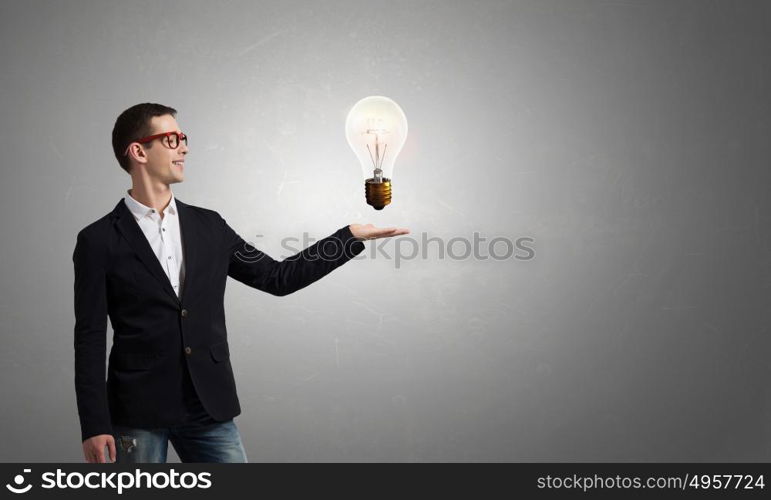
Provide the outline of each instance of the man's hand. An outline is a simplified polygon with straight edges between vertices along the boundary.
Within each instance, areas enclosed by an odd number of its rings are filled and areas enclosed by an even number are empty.
[[[370,224],[363,225],[361,224],[350,224],[349,228],[354,237],[360,240],[365,240],[389,237],[400,235],[409,234],[409,230],[405,228],[396,228],[392,227],[388,228],[378,228]]]
[[[114,437],[109,434],[100,434],[86,439],[83,443],[83,451],[87,463],[105,463],[104,452],[105,445],[109,448],[109,453],[111,462],[115,462],[116,458],[116,451]]]

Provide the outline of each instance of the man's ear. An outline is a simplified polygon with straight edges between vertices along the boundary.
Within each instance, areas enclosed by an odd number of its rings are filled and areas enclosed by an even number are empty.
[[[137,143],[133,143],[129,148],[129,157],[134,159],[138,163],[142,164],[147,163],[147,156],[145,151],[143,147]]]

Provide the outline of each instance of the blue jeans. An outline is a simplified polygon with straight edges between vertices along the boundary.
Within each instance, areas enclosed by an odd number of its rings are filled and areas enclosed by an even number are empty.
[[[233,419],[227,421],[204,425],[198,424],[186,424],[168,428],[146,429],[133,428],[116,425],[113,426],[113,435],[116,447],[116,463],[166,463],[168,444],[170,440],[182,463],[197,462],[247,463],[247,459],[240,435]]]

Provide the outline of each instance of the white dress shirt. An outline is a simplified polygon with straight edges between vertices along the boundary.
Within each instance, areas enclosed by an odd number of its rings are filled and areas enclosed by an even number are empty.
[[[155,209],[144,205],[133,198],[128,189],[127,194],[124,198],[126,205],[135,218],[166,274],[176,294],[180,297],[185,275],[181,238],[181,234],[178,213],[173,192],[169,203],[163,212],[163,219]]]

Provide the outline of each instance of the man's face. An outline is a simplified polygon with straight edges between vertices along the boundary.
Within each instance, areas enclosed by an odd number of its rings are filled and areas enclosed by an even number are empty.
[[[151,148],[144,147],[148,162],[143,166],[150,177],[165,184],[181,183],[184,179],[184,158],[188,151],[187,145],[181,139],[177,148],[173,149],[167,147],[166,138],[153,139]],[[151,121],[152,135],[171,131],[181,132],[176,120],[171,114],[153,117]]]

